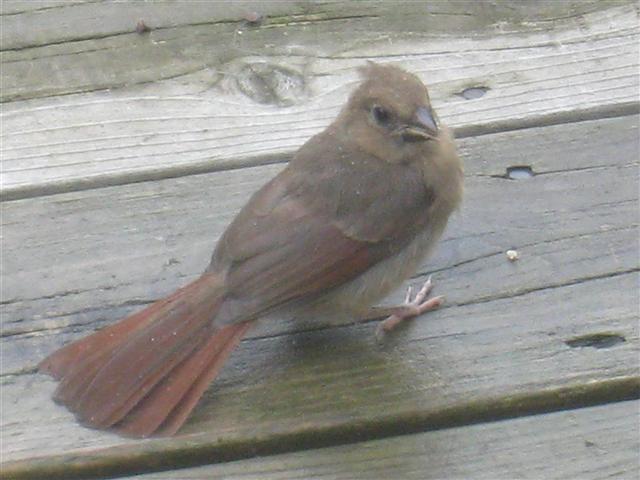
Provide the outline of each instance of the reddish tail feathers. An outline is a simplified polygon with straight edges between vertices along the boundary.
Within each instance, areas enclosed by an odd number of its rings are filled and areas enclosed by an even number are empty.
[[[61,380],[53,398],[74,412],[81,422],[96,428],[111,429],[128,436],[172,435],[181,427],[209,384],[217,375],[230,354],[250,327],[251,322],[238,323],[213,330],[212,320],[222,301],[222,291],[220,280],[212,274],[205,275],[166,298],[156,302],[142,311],[57,351],[41,362],[39,369]]]

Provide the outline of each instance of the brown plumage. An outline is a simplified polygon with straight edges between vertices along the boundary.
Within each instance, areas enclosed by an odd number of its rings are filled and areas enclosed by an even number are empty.
[[[447,129],[440,125],[430,104],[427,90],[417,77],[398,68],[370,63],[362,69],[363,80],[332,125],[302,146],[288,166],[253,196],[221,237],[207,270],[198,280],[116,324],[58,350],[40,364],[40,369],[61,380],[54,398],[69,408],[85,425],[114,430],[129,436],[170,435],[178,430],[244,334],[259,319],[289,312],[345,312],[357,316],[366,315],[370,307],[415,272],[444,230],[450,214],[457,208],[462,196],[462,167]],[[398,308],[398,315],[413,316],[425,310],[414,306]]]

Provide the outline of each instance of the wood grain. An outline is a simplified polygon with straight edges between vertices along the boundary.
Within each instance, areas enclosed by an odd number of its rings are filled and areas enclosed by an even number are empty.
[[[114,4],[104,1],[2,17],[6,36],[19,44],[3,53],[2,152],[3,156],[2,197],[10,199],[284,161],[309,137],[328,125],[357,81],[356,68],[369,59],[400,64],[425,79],[442,118],[462,134],[510,129],[533,122],[554,123],[566,118],[630,112],[638,110],[638,10],[634,2],[589,2],[577,4],[575,14],[566,16],[566,6],[550,1],[538,13],[522,2],[508,8],[475,2],[428,8],[409,2],[398,9],[385,2],[302,4],[275,2],[266,9],[274,9],[271,22],[254,29],[229,21],[227,14],[239,19],[243,4],[221,13],[213,4],[195,3],[193,13],[186,9],[170,18],[171,4],[155,4],[145,17],[156,18],[162,27],[145,36],[133,32],[137,20],[150,4]],[[485,87],[486,95],[466,101],[460,94],[468,87]],[[48,28],[29,27],[28,35],[16,35],[26,25],[37,25],[47,17]],[[59,14],[63,25],[75,21],[66,30],[50,19]],[[113,13],[114,8],[131,10],[130,15]],[[95,38],[81,40],[98,28]]]

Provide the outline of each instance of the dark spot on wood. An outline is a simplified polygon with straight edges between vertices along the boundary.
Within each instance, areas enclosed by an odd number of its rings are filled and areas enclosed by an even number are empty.
[[[599,349],[606,348],[610,348],[618,344],[626,342],[626,338],[624,336],[614,333],[597,333],[595,334],[591,334],[575,337],[564,342],[571,348],[577,348],[590,347]]]
[[[586,440],[584,443],[586,447],[592,447],[596,446],[596,444],[590,441]]]
[[[142,34],[147,33],[151,30],[150,27],[147,26],[143,20],[139,20],[136,25],[135,29],[138,34]]]
[[[263,23],[265,19],[264,15],[260,13],[255,11],[251,11],[246,13],[243,17],[246,25],[254,27],[259,26]]]
[[[506,172],[504,179],[505,178],[517,180],[525,179],[534,176],[534,172],[530,166],[514,166],[506,168]]]
[[[480,98],[484,96],[486,92],[490,90],[488,87],[482,86],[476,86],[474,87],[470,87],[463,90],[459,95],[468,100]]]
[[[304,96],[305,90],[305,81],[303,76],[299,73],[287,68],[266,63],[247,64],[240,72],[236,78],[236,83],[240,91],[258,103],[281,105],[291,105],[297,103]]]

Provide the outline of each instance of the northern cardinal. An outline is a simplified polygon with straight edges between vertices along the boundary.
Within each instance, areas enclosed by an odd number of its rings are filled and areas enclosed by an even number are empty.
[[[304,144],[282,172],[254,194],[220,238],[208,267],[199,279],[119,322],[56,351],[40,363],[39,369],[61,380],[54,398],[74,412],[81,422],[91,427],[114,430],[128,436],[173,435],[182,425],[242,337],[258,319],[291,312],[301,315],[308,311],[346,312],[357,317],[367,317],[370,307],[415,272],[440,237],[452,212],[458,207],[462,196],[463,171],[449,131],[437,121],[425,86],[416,76],[393,66],[370,63],[360,69],[362,81],[332,124]],[[425,300],[429,284],[414,299],[391,310],[392,316],[382,324],[385,329],[436,306],[440,298]]]

